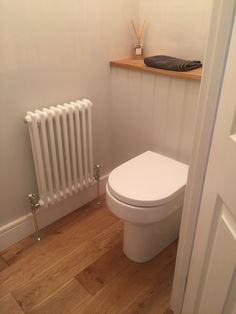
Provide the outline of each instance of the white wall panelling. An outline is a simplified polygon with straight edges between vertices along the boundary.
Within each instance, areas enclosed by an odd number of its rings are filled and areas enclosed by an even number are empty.
[[[147,150],[151,150],[162,153],[175,159],[188,163],[192,147],[192,142],[195,123],[198,96],[200,83],[196,81],[176,78],[112,67],[112,131],[113,145],[112,149],[113,153],[114,166],[115,166]]]

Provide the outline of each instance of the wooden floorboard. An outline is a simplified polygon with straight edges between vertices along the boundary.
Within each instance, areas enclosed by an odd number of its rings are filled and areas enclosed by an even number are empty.
[[[60,219],[40,231],[42,238],[42,242],[35,242],[35,236],[31,235],[22,240],[6,249],[1,252],[1,254],[4,259],[9,265],[14,263],[24,258],[28,255],[32,255],[32,247],[36,248],[43,246],[44,240],[46,237],[46,244],[54,238],[58,239],[58,235],[63,234],[69,231],[73,225],[77,226],[79,221],[84,221],[88,215],[90,216],[98,210],[96,203],[96,200],[90,203]],[[101,200],[105,202],[105,198],[103,196]],[[102,207],[98,208],[100,209],[105,209]]]
[[[151,261],[146,263],[140,264],[133,262],[126,257],[122,250],[122,239],[123,225],[121,221],[112,215],[105,204],[99,207],[93,202],[70,214],[42,230],[43,238],[39,243],[30,236],[0,253],[0,314],[29,313],[48,313],[52,314],[83,313],[96,313],[100,314],[109,313],[151,313],[162,314],[168,311],[177,245],[174,243]]]
[[[143,264],[131,263],[125,270],[120,273],[92,298],[82,304],[74,313],[100,313],[136,313],[131,311],[127,310],[133,303],[140,302],[136,295],[145,295],[153,285],[162,284],[169,276],[173,276],[173,270],[176,251],[176,244],[174,244],[150,262]],[[158,301],[161,303],[162,299]],[[168,299],[169,297],[169,289],[168,294]]]
[[[157,281],[157,283],[150,283],[149,288],[141,290],[141,293],[136,296],[129,305],[125,308],[123,312],[128,313],[149,313],[161,314],[168,308],[170,299],[170,294],[172,282],[172,279],[168,278],[170,276],[163,276],[161,279],[160,276]],[[172,271],[172,269],[167,268],[164,272]]]
[[[8,265],[5,259],[0,255],[0,272],[3,270],[8,267]]]
[[[0,300],[0,313],[3,314],[7,313],[10,314],[22,314],[24,313],[11,294],[8,294],[1,299]]]
[[[53,237],[45,237],[42,241],[38,242],[28,250],[27,255],[23,257],[4,270],[0,274],[0,297],[4,295],[6,292],[10,292],[17,282],[21,284],[22,282],[29,281],[56,263],[62,258],[79,248],[80,244],[82,244],[86,241],[93,239],[98,234],[118,220],[109,213],[107,209],[101,208],[97,208],[97,210],[92,212],[90,216],[89,212],[83,219],[78,219],[78,222],[69,227],[63,232]]]
[[[57,293],[53,295],[44,302],[36,307],[35,309],[27,313],[42,314],[53,314],[51,313],[59,314],[63,314],[70,313],[73,309],[73,308],[77,307],[83,302],[89,298],[89,295],[87,291],[81,286],[77,280],[73,279],[72,279],[61,288]]]
[[[100,290],[115,277],[120,273],[127,267],[133,263],[133,262],[128,259],[124,254],[122,250],[122,243],[120,240],[120,243],[110,250],[99,259],[85,269],[76,276],[76,278],[85,288],[92,295],[94,295]]]
[[[67,281],[76,276],[80,272],[82,271],[111,248],[112,246],[121,241],[121,222],[119,222],[106,229],[93,240],[80,245],[77,251],[70,255],[66,256],[53,266],[40,275],[23,285],[18,286],[16,289],[11,289],[12,293],[18,302],[26,312],[31,310],[50,295],[55,293],[54,292],[58,289]]]

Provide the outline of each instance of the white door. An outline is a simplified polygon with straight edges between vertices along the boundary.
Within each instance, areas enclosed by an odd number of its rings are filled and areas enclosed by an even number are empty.
[[[201,205],[197,227],[186,290],[182,312],[182,314],[228,314],[232,313],[236,314],[236,22],[234,21],[232,36],[220,100],[209,160]]]

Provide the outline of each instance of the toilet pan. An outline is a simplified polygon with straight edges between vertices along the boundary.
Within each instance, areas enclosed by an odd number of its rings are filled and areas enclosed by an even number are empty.
[[[184,164],[171,159],[156,153],[148,151],[134,158],[113,170],[109,176],[106,191],[107,204],[110,210],[118,217],[124,221],[123,251],[132,260],[138,262],[145,262],[151,259],[176,239],[178,236],[180,226],[185,187],[187,179],[188,167]]]

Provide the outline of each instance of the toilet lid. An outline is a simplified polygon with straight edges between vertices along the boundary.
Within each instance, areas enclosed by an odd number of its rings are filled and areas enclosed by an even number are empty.
[[[111,194],[120,201],[134,206],[143,207],[150,207],[159,206],[173,200],[178,195],[184,191],[187,180],[188,166],[184,164],[159,154],[149,151],[148,151],[134,158],[114,169],[110,174],[108,180],[108,188]]]

